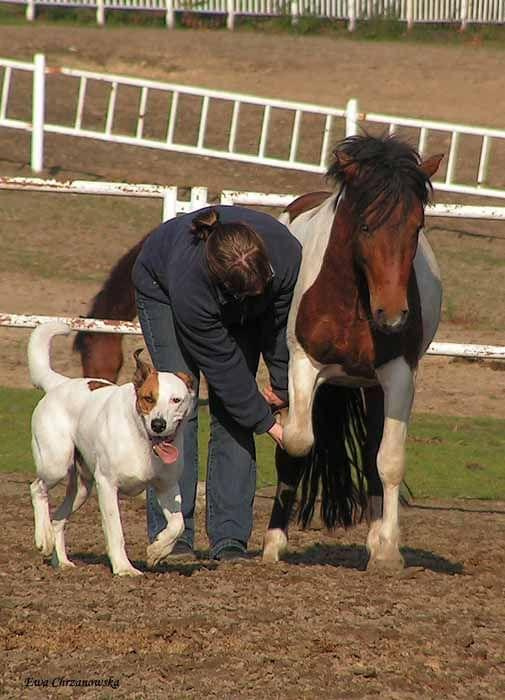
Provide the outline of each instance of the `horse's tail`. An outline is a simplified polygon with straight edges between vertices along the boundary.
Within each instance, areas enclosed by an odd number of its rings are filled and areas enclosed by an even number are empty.
[[[94,298],[86,317],[91,318],[132,321],[137,314],[136,307],[134,289],[131,277],[133,266],[145,240],[147,235],[123,255],[112,268],[103,286]],[[123,363],[122,342],[122,334],[108,334],[79,331],[74,339],[73,350],[80,353],[83,372],[83,376],[89,377],[102,378],[115,382]]]
[[[339,526],[348,527],[360,521],[365,512],[367,503],[367,493],[364,469],[364,451],[366,436],[364,400],[360,389],[333,386],[329,384],[323,384],[316,392],[313,410],[314,446],[303,475],[298,517],[303,527],[307,526],[312,518],[318,493],[321,492],[321,518],[325,526],[331,529]]]

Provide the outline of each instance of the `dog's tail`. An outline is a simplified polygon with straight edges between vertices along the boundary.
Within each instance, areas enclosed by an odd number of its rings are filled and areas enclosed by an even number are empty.
[[[30,337],[28,345],[28,363],[31,381],[35,387],[43,389],[46,392],[67,380],[68,378],[56,372],[51,368],[50,361],[50,353],[52,338],[57,335],[69,335],[70,329],[65,323],[57,321],[52,321],[47,323],[42,324],[35,328]]]

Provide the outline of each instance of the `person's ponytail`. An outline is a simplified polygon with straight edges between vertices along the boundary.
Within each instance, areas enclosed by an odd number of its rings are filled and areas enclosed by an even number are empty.
[[[218,212],[213,208],[211,208],[202,213],[192,219],[191,233],[195,239],[205,241],[207,241],[210,235],[218,228],[220,224]]]

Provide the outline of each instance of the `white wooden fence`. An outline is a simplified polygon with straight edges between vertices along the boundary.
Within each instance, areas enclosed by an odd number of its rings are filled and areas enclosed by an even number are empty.
[[[225,16],[228,29],[233,29],[236,16],[270,17],[275,16],[289,16],[294,24],[303,16],[333,20],[346,21],[349,30],[354,32],[357,22],[378,18],[394,19],[406,23],[409,29],[417,23],[444,23],[459,24],[463,30],[469,24],[499,24],[505,22],[505,9],[503,0],[195,0],[96,0],[0,0],[6,2],[26,5],[26,18],[31,21],[35,19],[37,6],[53,7],[90,8],[96,10],[96,20],[99,25],[105,25],[106,11],[117,10],[157,11],[164,14],[167,27],[174,28],[176,13],[208,14]]]
[[[42,191],[40,192],[124,196],[132,196],[158,198],[163,201],[163,220],[207,206],[207,187],[193,187],[188,200],[179,199],[177,186],[166,187],[155,185],[136,185],[125,183],[110,183],[87,181],[73,181],[61,182],[36,178],[20,178],[0,177],[0,190]],[[141,335],[140,325],[136,322],[14,314],[0,311],[0,327],[31,328],[50,320],[63,320],[74,330],[87,330],[91,332],[97,332]],[[426,353],[430,355],[505,360],[505,346],[498,346],[441,342],[433,342]],[[437,204],[428,207],[426,211],[427,216],[505,220],[505,207],[481,207],[466,205]],[[239,204],[247,206],[284,207],[296,198],[296,195],[247,192],[223,190],[218,201],[223,204]]]
[[[333,144],[344,136],[354,134],[362,127],[369,131],[399,133],[416,146],[420,153],[446,152],[445,171],[433,184],[437,190],[505,199],[505,174],[498,161],[505,159],[505,130],[487,128],[360,111],[357,99],[350,99],[344,108],[329,107],[299,102],[277,100],[110,74],[104,74],[63,67],[47,67],[43,55],[37,54],[32,63],[0,58],[0,126],[31,132],[31,165],[35,172],[42,172],[44,157],[44,135],[48,133],[73,136],[184,153],[216,157],[236,161],[317,173],[325,173]],[[31,94],[24,92],[32,104],[31,119],[10,99],[17,81],[28,73],[32,79]],[[64,80],[68,97],[65,110],[52,117],[50,94],[57,80]],[[127,127],[124,112],[120,107],[122,94],[133,90],[138,100],[136,114],[130,114]],[[245,113],[256,120],[257,141],[248,132],[245,140],[241,120]],[[311,143],[310,154],[306,143]]]

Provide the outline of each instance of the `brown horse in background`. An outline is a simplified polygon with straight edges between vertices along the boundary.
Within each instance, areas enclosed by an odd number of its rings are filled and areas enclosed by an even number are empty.
[[[147,235],[119,259],[110,272],[102,288],[94,298],[86,318],[106,319],[122,321],[133,321],[137,314],[134,289],[131,279],[133,266]],[[115,383],[123,364],[122,334],[95,333],[80,331],[76,335],[73,347],[75,351],[80,353],[83,372],[83,376],[102,378]]]

